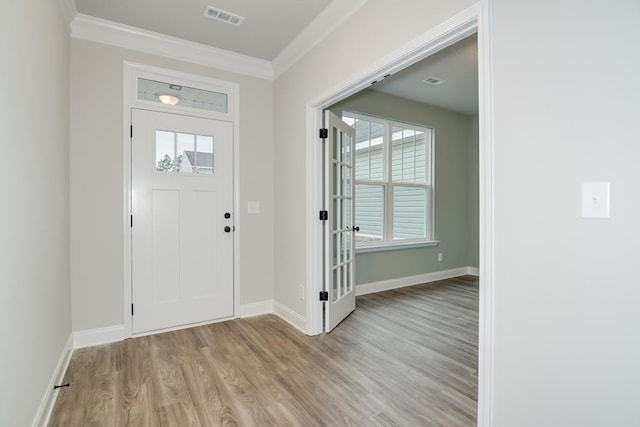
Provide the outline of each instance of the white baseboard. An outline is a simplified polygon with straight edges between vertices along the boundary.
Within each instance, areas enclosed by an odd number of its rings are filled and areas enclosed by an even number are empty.
[[[53,410],[57,396],[57,390],[54,390],[54,385],[58,385],[62,382],[72,355],[73,349],[73,336],[71,333],[63,349],[58,362],[46,390],[35,418],[32,425],[34,427],[43,427],[47,426]]]
[[[273,301],[273,313],[275,314],[299,330],[306,335],[306,318],[298,313],[292,310],[276,301]]]
[[[114,326],[73,332],[73,348],[80,348],[103,344],[120,341],[124,340],[124,325],[116,325]]]
[[[240,313],[239,317],[242,318],[253,317],[266,314],[270,314],[274,312],[274,300],[263,300],[265,301],[254,302],[256,303],[242,304],[240,307]]]
[[[358,285],[356,287],[356,296],[364,295],[372,293],[395,289],[441,280],[447,279],[464,275],[478,275],[478,269],[471,267],[462,267],[453,269],[429,273],[386,280]]]
[[[469,275],[472,275],[478,277],[480,276],[480,273],[479,268],[475,267],[471,267],[469,266],[467,267],[466,267],[468,276]]]

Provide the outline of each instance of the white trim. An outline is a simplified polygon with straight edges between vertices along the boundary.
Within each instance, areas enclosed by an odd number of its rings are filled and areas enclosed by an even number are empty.
[[[323,279],[324,272],[322,263],[323,235],[323,223],[317,220],[317,213],[324,206],[322,184],[323,144],[319,138],[316,130],[323,126],[323,117],[322,108],[315,106],[307,105],[307,114],[306,126],[308,143],[306,153],[306,169],[307,173],[306,180],[306,204],[308,209],[306,230],[307,252],[306,266],[307,270],[307,282],[306,286],[307,304],[306,333],[311,336],[323,333],[324,329],[323,318],[323,302],[308,296],[317,295],[324,288]]]
[[[355,248],[356,254],[364,253],[377,252],[390,251],[406,249],[425,247],[435,247],[439,245],[440,241],[436,240],[426,240],[422,241],[405,241],[385,242],[382,244],[374,245],[376,244],[370,244],[366,246],[360,246]]]
[[[273,309],[273,313],[275,314],[294,327],[299,330],[303,333],[306,333],[307,327],[307,323],[305,317],[274,300]]]
[[[59,0],[59,4],[63,17],[69,27],[74,18],[77,14],[76,0]]]
[[[466,274],[478,277],[480,277],[480,272],[479,268],[475,267],[468,266],[467,268],[466,266]]]
[[[268,80],[273,80],[280,76],[365,4],[368,0],[333,1],[308,25],[271,61],[266,60],[203,44],[194,42],[83,14],[77,11],[76,0],[59,0],[60,9],[70,29],[71,37],[144,52]]]
[[[494,86],[493,75],[493,45],[491,17],[491,0],[481,0],[481,12],[478,18],[478,50],[479,94],[479,180],[480,224],[479,228],[480,254],[479,266],[482,273],[480,281],[479,306],[478,388],[477,422],[479,427],[489,427],[493,425],[494,417],[494,297],[495,281],[494,225],[495,221],[494,200],[494,116],[493,93]]]
[[[33,427],[44,427],[48,425],[58,394],[54,389],[54,385],[60,384],[63,380],[73,352],[73,339],[71,333],[61,353],[60,357],[49,382],[42,400],[32,424]]]
[[[234,243],[233,247],[234,255],[233,269],[234,283],[234,316],[238,316],[241,311],[240,298],[241,281],[240,266],[241,217],[240,196],[240,145],[239,116],[240,86],[236,83],[150,66],[123,61],[123,127],[122,131],[123,163],[123,191],[124,285],[124,315],[123,324],[125,337],[133,337],[131,309],[132,300],[131,231],[129,220],[131,213],[131,166],[130,135],[131,113],[132,108],[138,108],[226,121],[233,123],[233,141],[234,145],[233,162],[234,166],[233,189],[234,203],[233,224],[236,228],[233,234]],[[169,80],[176,83],[224,92],[228,94],[228,113],[221,113],[194,109],[167,107],[161,104],[138,100],[134,81],[139,76]],[[175,327],[181,328],[189,325]]]
[[[73,346],[75,349],[80,348],[104,344],[121,341],[125,339],[124,330],[124,325],[115,325],[113,326],[73,332]]]
[[[258,316],[266,314],[270,314],[274,313],[274,300],[263,300],[265,301],[254,302],[256,303],[242,304],[240,307],[239,318],[245,318]]]
[[[234,319],[234,317],[226,317],[222,318],[216,319],[193,323],[158,329],[136,333],[131,336],[131,338],[134,338],[146,336],[151,336],[164,333],[169,332],[187,329],[219,323],[229,321]]]
[[[139,51],[237,73],[268,80],[274,80],[273,65],[269,61],[209,46],[114,22],[78,13],[73,19],[70,25],[72,37],[79,39],[91,41]]]
[[[417,275],[398,278],[358,285],[356,287],[356,296],[358,296],[410,286],[412,286],[462,276],[469,274],[469,269],[472,267],[462,267],[453,269],[434,272]]]
[[[303,29],[273,60],[274,78],[278,78],[281,75],[305,55],[314,47],[323,40],[365,4],[367,0],[336,1],[331,2],[327,7],[318,14],[316,18]]]
[[[241,304],[240,300],[241,296],[241,270],[240,266],[241,254],[241,237],[242,233],[241,216],[242,209],[241,204],[241,188],[240,171],[241,167],[240,156],[240,84],[234,84],[229,93],[228,99],[233,98],[233,102],[229,106],[229,112],[232,116],[233,120],[233,142],[234,146],[233,155],[233,195],[234,199],[233,204],[234,210],[232,219],[234,228],[233,235],[233,275],[234,297],[234,317],[237,317],[241,312]]]

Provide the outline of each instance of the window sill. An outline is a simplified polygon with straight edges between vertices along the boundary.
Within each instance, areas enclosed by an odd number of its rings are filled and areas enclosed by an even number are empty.
[[[416,248],[427,247],[433,247],[438,246],[440,242],[436,240],[432,240],[430,241],[419,241],[397,242],[392,242],[394,243],[387,242],[379,244],[356,247],[355,254],[363,253],[387,251]]]

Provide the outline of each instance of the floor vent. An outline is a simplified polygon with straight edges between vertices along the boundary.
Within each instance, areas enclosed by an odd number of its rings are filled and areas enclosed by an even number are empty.
[[[208,6],[205,11],[204,15],[210,18],[219,20],[223,22],[238,26],[243,22],[245,18],[241,16],[225,11],[221,9],[210,6]]]

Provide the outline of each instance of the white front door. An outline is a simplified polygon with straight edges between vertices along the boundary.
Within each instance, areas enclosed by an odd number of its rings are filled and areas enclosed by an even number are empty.
[[[328,223],[325,227],[325,289],[328,293],[328,300],[325,304],[325,332],[329,332],[355,309],[355,250],[354,237],[355,227],[353,223],[355,216],[354,195],[354,162],[355,130],[328,110],[325,114],[325,126],[328,130],[325,151],[325,204],[328,208]]]
[[[138,333],[229,317],[233,314],[233,124],[226,122],[136,109],[132,109],[132,284],[132,331]]]

